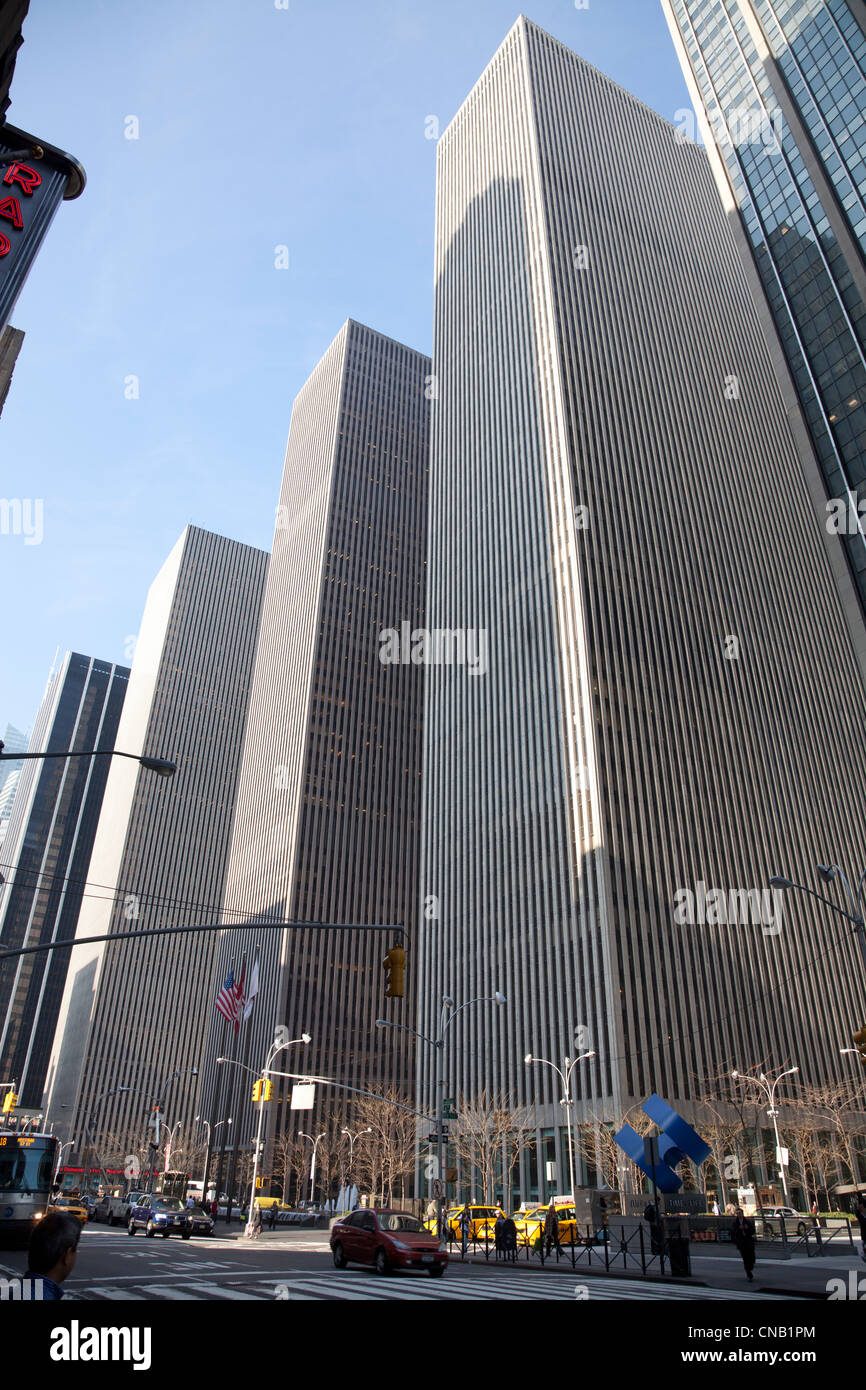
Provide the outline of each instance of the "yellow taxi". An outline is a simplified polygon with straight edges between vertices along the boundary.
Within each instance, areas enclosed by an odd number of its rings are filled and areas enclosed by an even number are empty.
[[[513,1218],[517,1231],[518,1244],[522,1246],[532,1245],[543,1232],[549,1204],[536,1205],[530,1209],[514,1213]],[[554,1205],[558,1220],[558,1230],[560,1245],[570,1245],[576,1242],[576,1212],[571,1198],[554,1198]]]
[[[61,1196],[55,1199],[49,1206],[48,1211],[59,1211],[77,1218],[83,1226],[88,1220],[88,1210],[78,1198]]]
[[[488,1239],[492,1242],[494,1238],[495,1221],[506,1214],[497,1206],[481,1206],[471,1205],[467,1208],[463,1205],[449,1208],[445,1214],[445,1226],[455,1241],[461,1241],[463,1233],[461,1219],[464,1211],[468,1211],[470,1222],[468,1234],[470,1239],[481,1241]],[[425,1230],[434,1231],[436,1226],[436,1218],[434,1214],[424,1222]]]

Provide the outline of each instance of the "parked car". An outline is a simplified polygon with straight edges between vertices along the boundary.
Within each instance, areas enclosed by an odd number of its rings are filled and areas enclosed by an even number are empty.
[[[769,1236],[777,1234],[781,1237],[783,1224],[786,1235],[804,1236],[807,1231],[814,1230],[817,1220],[809,1213],[799,1213],[793,1208],[789,1206],[777,1206],[763,1209],[762,1214],[762,1234]]]
[[[180,1235],[184,1240],[189,1239],[192,1233],[192,1224],[180,1200],[176,1198],[163,1198],[156,1194],[145,1194],[139,1203],[131,1208],[127,1228],[129,1236],[134,1236],[137,1229],[143,1228],[146,1236],[152,1237],[159,1233],[164,1239],[172,1235]]]
[[[368,1209],[355,1210],[333,1224],[330,1234],[330,1245],[334,1264],[337,1269],[343,1269],[350,1263],[372,1265],[381,1276],[397,1269],[425,1270],[433,1277],[442,1277],[447,1266],[448,1254],[446,1245],[425,1229],[421,1222],[410,1213],[388,1209]]]

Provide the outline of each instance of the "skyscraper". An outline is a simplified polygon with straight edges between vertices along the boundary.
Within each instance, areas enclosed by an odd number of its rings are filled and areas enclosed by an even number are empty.
[[[262,617],[224,904],[228,919],[410,925],[416,912],[422,680],[420,666],[382,663],[380,631],[423,623],[429,403],[425,393],[430,358],[348,319],[294,401]],[[249,1019],[251,1038],[242,1044],[251,1066],[262,1066],[276,1026],[285,1025],[293,1039],[308,1031],[313,1044],[279,1060],[283,1070],[308,1070],[360,1088],[410,1080],[410,1039],[403,1031],[376,1031],[375,1020],[384,1010],[382,960],[392,941],[378,932],[301,932],[226,933],[221,952],[221,975],[246,959],[247,981],[256,952],[260,957],[261,991]],[[213,1012],[205,1106],[214,1107],[224,1024]],[[227,1100],[233,1084],[226,1075],[216,1118],[235,1115],[231,1133],[245,1146],[250,1131]],[[319,1089],[316,1118],[351,1101],[347,1093]],[[405,1020],[414,1018],[411,984],[405,998]]]
[[[15,792],[24,760],[5,762],[0,770],[0,846],[2,846],[8,824]],[[9,723],[4,736],[4,753],[7,757],[14,753],[28,751],[29,736]]]
[[[438,142],[428,619],[431,628],[487,632],[488,674],[455,665],[427,669],[421,898],[438,902],[438,918],[421,918],[419,1032],[435,1038],[443,995],[459,1004],[504,991],[508,1006],[475,1005],[456,1016],[444,1053],[446,1093],[470,1102],[486,1089],[533,1108],[534,1143],[523,1149],[522,1196],[540,1192],[546,1159],[568,1174],[562,1095],[547,1068],[530,1069],[525,1054],[555,1061],[594,1051],[580,1066],[580,1118],[609,1124],[654,1090],[687,1108],[716,1069],[793,1058],[811,1078],[839,1074],[843,1025],[864,1007],[862,975],[850,941],[809,898],[760,896],[773,872],[813,881],[817,861],[858,862],[863,842],[866,733],[864,687],[828,559],[830,543],[813,506],[755,310],[703,149],[678,140],[675,128],[524,17],[519,19]],[[420,1103],[433,1105],[433,1051],[419,1046]],[[706,910],[716,885],[730,911]]]
[[[855,0],[661,0],[706,141],[710,162],[765,324],[802,453],[814,450],[823,479],[825,494],[816,498],[819,513],[846,559],[859,596],[861,625],[866,615],[866,10]]]
[[[26,760],[22,764],[2,853],[4,883],[0,888],[0,938],[6,948],[33,946],[72,935],[83,896],[111,759],[78,757]],[[0,1070],[5,1078],[17,1080],[21,1106],[40,1107],[51,1047],[69,963],[69,951],[29,955],[0,962]],[[29,745],[29,752],[78,752],[113,749],[127,687],[129,669],[70,651],[50,676]]]
[[[86,936],[218,921],[267,558],[265,552],[193,526],[186,527],[150,588],[138,637],[118,744],[125,752],[171,758],[177,765],[175,776],[164,780],[131,759],[115,759],[108,782],[89,875],[93,885],[81,906],[75,935]],[[194,1075],[201,1061],[214,972],[218,932],[80,947],[74,952],[52,1057],[49,1113],[60,1131],[84,1143],[84,1122],[121,1145],[144,1137],[151,1102],[174,1072],[182,1073],[167,1100],[171,1122],[182,1124],[182,1140],[188,1146],[198,1086]]]

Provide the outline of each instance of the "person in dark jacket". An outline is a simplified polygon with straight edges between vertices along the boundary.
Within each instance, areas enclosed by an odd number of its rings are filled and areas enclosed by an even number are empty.
[[[270,1209],[268,1222],[270,1231],[275,1230],[277,1222],[278,1205],[275,1201]]]
[[[861,1193],[858,1197],[855,1209],[855,1214],[859,1222],[861,1242],[861,1258],[866,1262],[866,1198]]]
[[[497,1216],[494,1227],[494,1241],[496,1256],[497,1261],[503,1253],[504,1249],[503,1242],[505,1218],[503,1214]]]
[[[731,1237],[733,1242],[737,1247],[742,1258],[745,1272],[749,1281],[753,1280],[753,1270],[756,1258],[754,1222],[749,1218],[745,1217],[742,1207],[738,1207],[736,1216],[733,1224]]]
[[[47,1214],[36,1225],[30,1239],[28,1251],[28,1267],[24,1276],[24,1298],[57,1301],[64,1297],[61,1284],[72,1272],[75,1266],[81,1230],[79,1220],[68,1213],[55,1211]]]
[[[502,1224],[502,1247],[506,1260],[517,1262],[517,1227],[511,1215],[504,1217]]]
[[[554,1202],[552,1198],[545,1216],[544,1233],[545,1253],[546,1257],[550,1255],[552,1244],[556,1247],[557,1254],[561,1254],[561,1248],[559,1236],[559,1220]]]

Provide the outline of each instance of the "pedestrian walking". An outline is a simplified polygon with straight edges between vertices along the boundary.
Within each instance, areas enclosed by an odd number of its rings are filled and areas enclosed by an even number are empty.
[[[505,1250],[503,1245],[505,1218],[504,1214],[500,1212],[496,1219],[494,1226],[494,1241],[496,1256],[498,1261]]]
[[[252,1204],[252,1208],[246,1230],[246,1235],[252,1239],[257,1239],[262,1230],[262,1216],[258,1201],[256,1201]]]
[[[270,1208],[269,1217],[269,1230],[274,1231],[277,1223],[278,1205],[275,1201]]]
[[[718,1200],[714,1200],[713,1205],[712,1211],[714,1216],[718,1216],[721,1214],[720,1207]]]
[[[859,1193],[855,1209],[855,1214],[859,1222],[861,1242],[861,1258],[866,1262],[866,1197]]]
[[[645,1208],[643,1215],[649,1226],[650,1232],[650,1248],[652,1254],[661,1254],[662,1248],[662,1234],[658,1209],[654,1202],[649,1202]]]
[[[559,1236],[559,1222],[554,1201],[552,1197],[545,1216],[544,1229],[545,1257],[550,1256],[552,1244],[556,1247],[557,1254],[561,1255],[561,1248]]]
[[[753,1280],[753,1269],[756,1261],[755,1232],[754,1222],[744,1215],[742,1207],[737,1207],[737,1213],[733,1225],[731,1239],[737,1247],[742,1258],[746,1276],[749,1281]]]
[[[502,1225],[502,1246],[505,1259],[515,1263],[517,1259],[517,1229],[513,1218],[509,1215],[504,1218]]]
[[[464,1207],[459,1219],[459,1224],[461,1233],[462,1253],[465,1256],[467,1252],[467,1247],[472,1234],[472,1221],[467,1207]]]
[[[75,1267],[81,1227],[77,1218],[65,1212],[56,1211],[47,1213],[36,1225],[29,1240],[27,1269],[21,1281],[21,1295],[11,1289],[11,1281],[7,1281],[5,1295],[7,1299],[22,1297],[29,1300],[58,1301],[64,1297],[61,1285]]]

